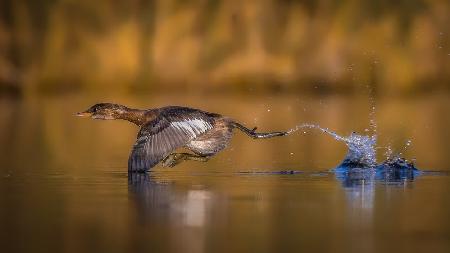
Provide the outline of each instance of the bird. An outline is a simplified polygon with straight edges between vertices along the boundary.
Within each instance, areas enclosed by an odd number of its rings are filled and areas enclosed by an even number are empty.
[[[173,167],[185,160],[202,161],[207,161],[213,156],[228,146],[233,135],[233,129],[238,129],[253,139],[263,139],[287,135],[289,132],[270,132],[264,133],[256,132],[256,127],[250,129],[229,117],[193,108],[180,106],[170,106],[148,109],[137,109],[129,108],[123,105],[111,103],[98,103],[86,110],[76,114],[77,116],[103,120],[126,120],[140,127],[135,143],[132,148],[128,161],[128,172],[147,172],[159,163],[164,167]],[[174,152],[180,148],[185,148],[192,152]]]

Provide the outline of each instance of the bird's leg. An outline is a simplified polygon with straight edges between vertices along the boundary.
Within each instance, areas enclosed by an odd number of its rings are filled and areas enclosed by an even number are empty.
[[[181,162],[183,157],[184,157],[182,153],[171,153],[171,154],[164,158],[162,161],[161,165],[164,167],[173,167],[177,164]]]
[[[162,164],[163,167],[173,167],[185,160],[187,160],[200,161],[205,162],[209,160],[209,157],[207,156],[203,156],[194,154],[186,153],[172,153],[165,158],[163,159]]]

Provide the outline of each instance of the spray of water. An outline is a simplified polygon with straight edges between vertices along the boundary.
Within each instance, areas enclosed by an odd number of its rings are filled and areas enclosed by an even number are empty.
[[[307,123],[299,125],[294,128],[289,130],[288,135],[301,130],[306,133],[305,129],[316,129],[331,136],[336,140],[344,142],[348,147],[348,152],[342,164],[351,164],[364,167],[365,168],[373,168],[377,166],[376,153],[376,149],[386,149],[385,154],[386,159],[384,163],[389,162],[406,160],[402,158],[403,154],[411,145],[411,140],[408,140],[402,149],[398,153],[393,151],[390,144],[386,147],[376,147],[378,132],[376,120],[376,107],[373,92],[369,86],[369,88],[371,109],[369,115],[369,127],[365,131],[366,135],[361,135],[354,132],[349,136],[342,136],[333,131],[332,131],[327,128],[323,128],[314,124]]]
[[[346,156],[345,160],[357,164],[361,164],[368,167],[374,167],[376,164],[376,135],[371,136],[365,135],[360,135],[353,133],[347,137],[342,136],[326,128],[323,128],[317,125],[311,124],[301,124],[292,129],[288,131],[289,134],[293,133],[302,129],[316,129],[321,131],[331,136],[336,140],[344,142],[348,147],[348,152]]]
[[[346,142],[346,138],[339,135],[333,131],[332,131],[327,128],[323,128],[317,125],[306,123],[297,126],[287,131],[289,135],[290,134],[293,133],[302,129],[307,129],[305,128],[313,129],[317,129],[325,133],[330,135],[337,140]],[[306,133],[305,131],[304,133]]]

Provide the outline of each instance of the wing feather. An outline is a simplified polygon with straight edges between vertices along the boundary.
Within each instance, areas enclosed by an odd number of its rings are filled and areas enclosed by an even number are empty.
[[[176,149],[185,145],[197,137],[212,129],[214,123],[212,119],[207,117],[197,117],[189,115],[180,116],[168,115],[162,114],[154,120],[149,122],[142,127],[138,135],[129,158],[128,167],[129,171],[136,171],[143,172],[153,167]]]

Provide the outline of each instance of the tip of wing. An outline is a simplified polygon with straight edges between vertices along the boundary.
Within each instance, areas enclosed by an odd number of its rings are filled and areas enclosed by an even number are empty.
[[[131,172],[146,172],[154,166],[157,164],[147,159],[145,158],[147,157],[137,156],[130,156],[130,157],[128,161],[128,171]]]

